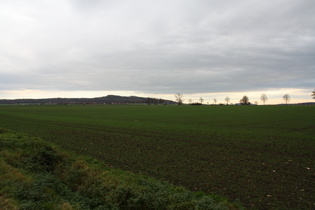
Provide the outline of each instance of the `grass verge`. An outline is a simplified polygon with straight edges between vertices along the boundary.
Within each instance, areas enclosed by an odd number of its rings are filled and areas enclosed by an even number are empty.
[[[193,192],[181,187],[174,186],[166,182],[160,181],[146,176],[134,174],[107,166],[103,163],[91,158],[74,155],[66,151],[60,149],[52,144],[40,139],[17,133],[0,128],[0,209],[237,209],[242,208],[239,204],[229,203],[226,199],[213,195],[207,195],[201,192]]]

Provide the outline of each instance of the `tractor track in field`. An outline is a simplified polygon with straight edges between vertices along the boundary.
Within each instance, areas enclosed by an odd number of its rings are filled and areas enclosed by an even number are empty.
[[[167,136],[163,135],[163,133],[149,130],[149,133],[141,132],[137,130],[132,129],[104,126],[84,124],[69,122],[70,123],[62,122],[58,122],[53,120],[33,119],[21,117],[14,117],[10,116],[11,120],[13,118],[17,120],[25,119],[29,123],[40,124],[44,123],[56,126],[65,127],[76,129],[81,129],[89,132],[94,131],[101,133],[113,134],[134,136],[139,137],[150,138],[154,137],[160,141],[163,141],[169,143],[170,141],[173,142],[187,143],[191,146],[195,146],[200,145],[225,148],[229,148],[233,147],[233,150],[240,150],[240,148],[248,147],[250,150],[251,146],[248,142],[238,140],[236,143],[231,140],[228,141],[229,145],[227,145],[227,140],[222,138],[218,135],[211,135],[211,142],[205,142],[205,140],[209,140],[209,138],[204,140],[200,139],[194,135],[182,135],[177,133],[173,136]],[[276,145],[267,143],[255,142],[256,145],[260,144],[261,152],[266,152],[275,155],[288,154],[288,151],[274,150],[270,150],[270,148],[278,147]],[[295,156],[299,156],[302,158],[308,158],[303,154],[295,154]]]
[[[222,143],[216,142],[217,143],[211,142],[204,142],[197,139],[196,140],[196,136],[190,135],[192,136],[186,135],[188,134],[183,135],[176,133],[175,137],[169,137],[171,136],[166,137],[160,132],[152,131],[150,130],[148,134],[133,129],[121,128],[105,126],[93,125],[86,124],[72,123],[59,122],[51,120],[34,119],[19,117],[14,117],[10,116],[11,119],[19,120],[23,119],[27,120],[28,123],[40,124],[44,123],[57,126],[79,129],[90,131],[95,131],[100,132],[117,134],[124,135],[128,135],[142,137],[149,137],[151,138],[152,136],[166,140],[172,140],[170,141],[189,143],[195,144],[210,145],[223,146]],[[219,135],[213,135],[213,139],[219,139]],[[189,139],[193,139],[194,140],[189,140]]]

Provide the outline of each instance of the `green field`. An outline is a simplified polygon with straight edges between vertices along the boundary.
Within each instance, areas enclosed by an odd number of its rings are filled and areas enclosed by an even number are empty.
[[[286,208],[309,209],[315,206],[315,106],[0,106],[0,127],[7,128],[41,137],[77,153],[95,157],[115,167],[152,176],[163,180],[167,180],[177,185],[182,185],[192,190],[214,193],[228,197],[232,201],[238,198],[244,206],[262,209],[271,208],[288,209]]]
[[[167,182],[157,180],[148,176],[144,176],[109,167],[102,162],[90,157],[83,157],[64,150],[52,143],[44,140],[23,134],[0,128],[0,210],[14,210],[18,209],[27,210],[57,209],[59,210],[102,209],[163,209],[167,210],[188,209],[208,210],[215,209],[220,210],[239,209],[243,209],[239,203],[233,203],[229,202],[224,198],[213,195],[207,195],[201,192],[193,192],[181,187],[172,185]]]

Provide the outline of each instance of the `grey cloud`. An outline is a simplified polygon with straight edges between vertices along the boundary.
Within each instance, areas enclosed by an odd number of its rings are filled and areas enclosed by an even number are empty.
[[[261,2],[245,0],[241,1],[206,1],[202,0],[192,1],[77,1],[58,1],[54,6],[47,2],[27,4],[26,8],[18,2],[1,2],[0,6],[4,6],[10,9],[1,15],[0,27],[7,28],[6,33],[0,35],[0,57],[1,89],[15,88],[73,90],[129,90],[150,93],[172,93],[176,92],[191,93],[262,90],[273,88],[313,88],[314,81],[313,76],[315,64],[315,24],[314,2],[305,0],[297,1],[265,1]]]

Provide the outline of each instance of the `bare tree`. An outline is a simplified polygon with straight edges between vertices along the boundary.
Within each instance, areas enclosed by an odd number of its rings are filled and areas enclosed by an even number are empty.
[[[199,100],[201,103],[202,104],[204,100],[201,96]]]
[[[175,94],[176,102],[179,104],[177,105],[182,105],[183,103],[183,95],[179,93],[177,93]]]
[[[215,97],[214,99],[214,103],[215,105],[217,101]]]
[[[285,94],[283,97],[283,98],[285,101],[287,105],[288,101],[290,101],[290,97],[289,94]]]
[[[268,99],[267,95],[264,93],[262,94],[260,100],[261,98],[261,102],[262,100],[264,105],[265,105],[265,103]]]
[[[249,99],[246,95],[244,96],[243,97],[240,101],[241,104],[246,105],[251,104],[249,103]]]
[[[313,90],[312,95],[313,99],[315,99],[315,88],[314,91]]]
[[[192,103],[192,99],[190,99],[187,101],[191,104]]]
[[[231,99],[227,96],[225,99],[226,103],[228,104],[230,100]]]

